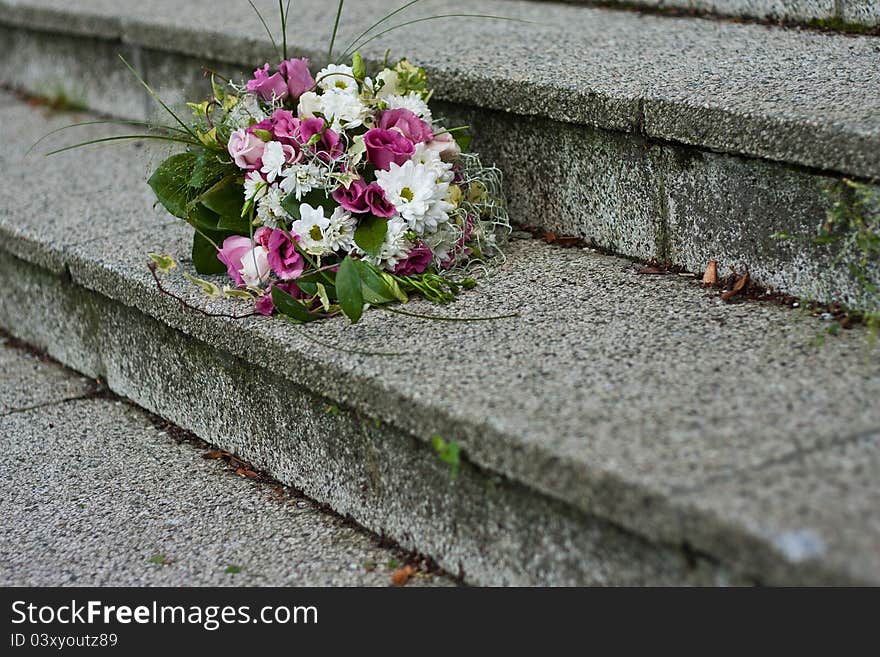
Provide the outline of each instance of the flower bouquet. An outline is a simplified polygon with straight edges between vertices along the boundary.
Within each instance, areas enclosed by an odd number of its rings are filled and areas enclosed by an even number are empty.
[[[210,281],[187,275],[212,297],[224,296],[248,299],[260,315],[279,313],[299,323],[341,314],[356,323],[366,307],[407,301],[412,292],[442,304],[476,283],[467,274],[475,263],[487,263],[499,255],[499,236],[509,228],[498,169],[482,166],[477,155],[466,153],[469,140],[465,127],[445,127],[432,115],[425,71],[404,59],[383,64],[371,73],[357,50],[313,72],[306,58],[287,58],[285,8],[280,9],[284,42],[277,65],[264,64],[254,71],[253,78],[240,85],[212,73],[210,98],[191,104],[193,119],[185,122],[153,94],[177,122],[166,133],[168,139],[186,144],[186,150],[164,159],[148,181],[163,207],[195,228],[191,259],[198,274],[227,273],[232,282],[221,289]],[[151,253],[153,274],[174,267],[171,258]]]

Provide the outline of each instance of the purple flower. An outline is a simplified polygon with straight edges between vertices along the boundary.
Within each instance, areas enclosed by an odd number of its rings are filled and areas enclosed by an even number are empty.
[[[369,161],[381,170],[389,170],[392,162],[401,165],[411,157],[414,151],[414,146],[411,140],[398,131],[379,128],[372,128],[364,134],[364,141]]]
[[[297,299],[301,299],[305,296],[294,282],[282,283],[275,282],[270,285],[266,294],[257,299],[255,304],[257,312],[264,315],[272,315],[274,311],[274,302],[271,295],[271,291],[273,287],[277,287],[288,294]]]
[[[288,94],[288,86],[283,76],[277,72],[269,76],[269,63],[255,70],[253,79],[247,82],[247,90],[258,95],[263,99],[269,101],[277,99],[284,99]]]
[[[240,236],[228,236],[224,241],[222,247],[218,252],[217,257],[227,268],[227,272],[230,278],[239,286],[244,284],[240,271],[242,267],[242,259],[246,253],[250,252],[252,248],[251,241],[248,237]]]
[[[364,180],[359,178],[353,181],[346,190],[345,185],[340,185],[332,194],[333,199],[344,209],[350,212],[359,214],[369,212],[370,208],[364,196],[364,194],[368,187]]]
[[[415,144],[427,142],[433,140],[433,134],[430,126],[411,111],[401,107],[400,109],[388,110],[382,112],[379,118],[378,127],[382,129],[397,129],[407,138]]]
[[[237,130],[231,134],[227,147],[229,153],[239,168],[249,171],[258,168],[265,148],[265,143],[252,133],[241,130]]]
[[[433,258],[433,254],[430,248],[424,243],[418,243],[409,253],[406,258],[398,262],[393,271],[394,274],[403,276],[422,273],[430,266]]]
[[[371,213],[376,216],[388,218],[393,216],[397,213],[394,207],[386,198],[384,192],[378,183],[374,182],[369,185],[364,192],[363,197]]]
[[[339,135],[327,126],[326,122],[320,118],[315,117],[303,119],[299,122],[298,131],[298,140],[303,145],[307,144],[316,133],[321,135],[318,141],[314,144],[313,148],[318,155],[325,159],[335,159],[342,155],[343,151]]]
[[[290,97],[294,100],[298,99],[302,94],[309,90],[315,85],[315,81],[310,72],[308,66],[308,60],[305,58],[282,61],[279,67],[279,72],[283,75],[287,82],[287,87]]]
[[[299,277],[303,272],[305,265],[304,259],[297,250],[295,244],[284,231],[276,229],[270,233],[267,245],[268,261],[271,268],[280,279],[294,279]]]

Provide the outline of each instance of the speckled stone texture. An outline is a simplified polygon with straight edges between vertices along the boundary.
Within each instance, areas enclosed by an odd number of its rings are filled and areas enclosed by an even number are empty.
[[[14,347],[0,345],[0,443],[5,458],[0,484],[4,532],[0,536],[0,585],[12,586],[388,586],[392,580],[389,565],[402,557],[361,531],[302,497],[230,473],[220,461],[202,459],[203,450],[176,440],[139,409],[118,400],[90,398],[88,386],[76,374]],[[449,578],[419,572],[408,585],[450,585]],[[229,565],[241,570],[237,573],[226,572]]]
[[[515,240],[499,273],[441,312],[465,317],[517,310],[519,317],[496,322],[432,323],[371,310],[356,327],[335,320],[296,329],[283,321],[255,318],[240,322],[204,317],[157,292],[144,265],[146,251],[170,252],[187,268],[189,229],[154,210],[141,176],[155,152],[131,145],[41,160],[43,181],[34,181],[13,148],[0,156],[0,233],[3,237],[1,319],[8,328],[89,376],[101,376],[116,392],[245,457],[365,525],[433,555],[446,569],[479,583],[727,583],[753,580],[778,583],[880,582],[874,553],[880,541],[874,521],[852,522],[874,493],[846,484],[848,451],[880,428],[880,354],[861,331],[851,331],[812,346],[824,323],[782,308],[757,304],[725,304],[690,280],[638,275],[632,263],[585,250],[559,250],[531,240]],[[805,452],[823,459],[817,478],[829,477],[826,497],[789,496],[782,481],[772,488],[736,486],[766,469],[796,463]],[[467,465],[454,483],[429,446],[435,433],[461,444]],[[26,201],[46,203],[33,186],[48,181],[59,199],[50,223]],[[179,275],[166,284],[195,303],[206,303]],[[349,353],[322,346],[307,336],[361,351],[395,351],[393,357]],[[17,139],[25,139],[41,114],[18,120]],[[100,166],[115,172],[113,177],[88,175]],[[438,312],[430,305],[414,301],[413,311]],[[809,482],[813,462],[805,461],[800,476]]]

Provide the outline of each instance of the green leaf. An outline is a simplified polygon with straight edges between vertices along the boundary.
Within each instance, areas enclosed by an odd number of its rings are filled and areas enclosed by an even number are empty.
[[[197,272],[201,274],[211,274],[224,273],[227,267],[217,258],[217,250],[212,243],[205,238],[202,234],[196,232],[193,239],[192,254],[193,263]],[[212,239],[223,239],[218,235],[211,235]]]
[[[265,142],[268,142],[272,140],[272,134],[270,131],[263,129],[254,129],[250,131],[261,140]]]
[[[316,283],[317,293],[321,301],[323,308],[325,312],[329,312],[331,303],[325,286],[321,283]]]
[[[172,156],[163,161],[149,179],[148,183],[156,195],[159,201],[169,213],[179,218],[186,219],[188,206],[194,194],[189,184],[196,161],[196,154],[191,152],[184,152]]]
[[[303,323],[313,321],[321,317],[311,313],[304,304],[278,287],[273,285],[271,292],[273,302],[277,311],[293,319]]]
[[[200,203],[195,203],[190,206],[186,221],[198,230],[209,232],[217,231],[220,218],[217,214],[210,210]]]
[[[187,272],[184,272],[185,277],[198,286],[203,293],[213,300],[221,295],[220,289],[214,283],[193,276]]]
[[[462,152],[467,152],[469,150],[472,140],[472,135],[464,131],[453,133],[454,139],[460,148]]]
[[[352,67],[353,75],[356,80],[360,81],[364,79],[366,75],[366,66],[362,57],[358,51],[354,51],[352,58]]]
[[[455,441],[446,441],[437,434],[432,439],[432,445],[440,460],[450,466],[450,479],[455,480],[458,474],[461,462],[460,457],[460,447]]]
[[[244,202],[244,188],[237,176],[229,176],[219,181],[208,190],[199,196],[199,200],[204,206],[226,219],[240,219]],[[245,231],[247,226],[245,219]]]
[[[347,256],[341,263],[337,272],[335,281],[337,294],[342,311],[353,323],[357,323],[362,314],[364,302],[362,284],[357,266],[353,260]]]
[[[374,305],[396,301],[406,302],[407,297],[393,278],[380,271],[369,262],[358,259],[355,263],[362,283],[362,293],[364,301]]]
[[[360,221],[354,236],[355,243],[368,254],[373,256],[377,256],[386,236],[388,223],[387,219],[374,216],[368,216]]]
[[[166,273],[178,265],[170,256],[164,254],[148,253],[148,257],[155,263],[160,272]]]
[[[227,175],[235,175],[237,172],[237,168],[229,163],[221,161],[216,154],[207,151],[203,151],[197,154],[192,174],[189,180],[189,186],[198,190],[203,190],[209,188]]]
[[[281,202],[281,207],[295,220],[299,220],[301,217],[300,210],[300,206],[303,201],[297,200],[295,194],[287,194]]]

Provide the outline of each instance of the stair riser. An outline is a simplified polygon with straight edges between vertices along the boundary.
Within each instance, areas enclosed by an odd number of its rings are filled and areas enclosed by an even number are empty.
[[[748,582],[717,563],[664,544],[651,543],[613,525],[464,463],[458,477],[452,481],[448,465],[442,464],[424,440],[347,408],[328,412],[331,403],[281,377],[173,329],[139,311],[82,288],[69,280],[0,251],[0,273],[5,281],[0,303],[2,327],[84,374],[104,379],[111,389],[219,447],[234,452],[279,479],[368,528],[434,558],[445,569],[471,583],[488,585],[731,584]],[[52,322],[46,322],[45,308],[54,308]]]
[[[837,175],[770,161],[713,152],[646,138],[630,132],[618,132],[454,104],[437,103],[437,114],[475,127],[475,148],[487,163],[495,162],[504,171],[512,221],[586,239],[600,247],[632,258],[665,260],[699,273],[712,258],[718,260],[720,272],[749,270],[755,280],[787,292],[812,299],[835,299],[858,305],[865,302],[858,284],[852,279],[846,257],[835,264],[830,253],[803,240],[779,241],[771,237],[775,232],[808,238],[823,219],[832,201],[825,192],[841,181]],[[0,37],[12,44],[0,67],[0,81],[36,93],[53,95],[60,88],[82,98],[90,108],[113,115],[139,119],[156,117],[156,106],[119,62],[117,53],[123,54],[174,108],[182,107],[184,100],[203,97],[206,84],[201,67],[208,66],[236,79],[247,75],[244,69],[111,41],[0,28]]]

